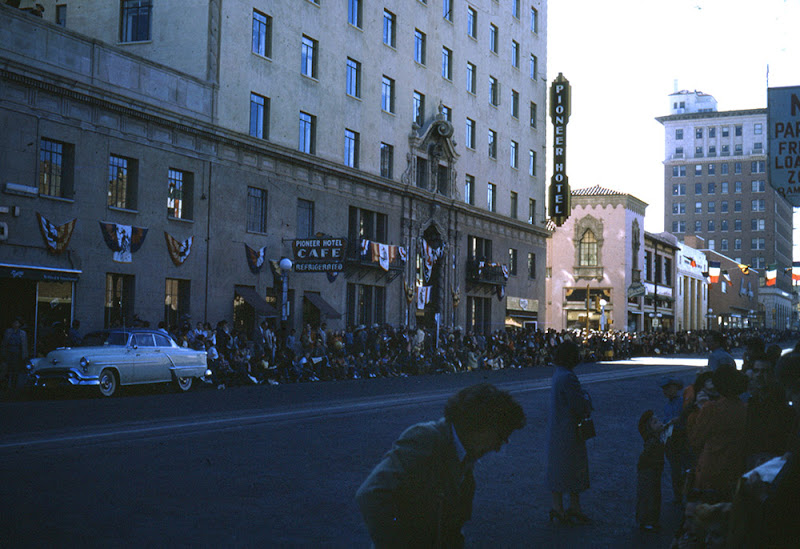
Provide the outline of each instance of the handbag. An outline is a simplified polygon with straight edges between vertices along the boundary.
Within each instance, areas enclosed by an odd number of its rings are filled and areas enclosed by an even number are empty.
[[[585,441],[592,438],[596,436],[596,432],[593,420],[591,417],[586,417],[578,422],[576,430],[579,439]]]

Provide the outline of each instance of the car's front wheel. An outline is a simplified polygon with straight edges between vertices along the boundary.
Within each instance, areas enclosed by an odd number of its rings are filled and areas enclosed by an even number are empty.
[[[192,386],[193,382],[193,377],[183,377],[175,376],[173,382],[176,389],[181,392],[185,392],[189,390]]]
[[[99,390],[102,396],[109,397],[113,396],[116,392],[118,388],[118,380],[115,372],[111,369],[106,368],[102,370],[99,379]]]

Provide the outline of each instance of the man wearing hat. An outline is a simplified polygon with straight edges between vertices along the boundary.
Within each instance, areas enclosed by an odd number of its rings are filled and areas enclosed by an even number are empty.
[[[674,502],[678,503],[682,502],[685,470],[688,464],[688,450],[685,423],[682,417],[683,404],[682,393],[683,383],[675,377],[668,376],[661,379],[660,384],[663,393],[667,401],[663,407],[662,422],[667,428],[671,427],[672,431],[665,443],[665,455],[670,465]]]

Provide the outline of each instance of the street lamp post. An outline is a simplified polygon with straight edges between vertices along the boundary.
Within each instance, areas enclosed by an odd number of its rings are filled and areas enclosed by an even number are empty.
[[[279,264],[281,275],[282,288],[281,309],[281,320],[286,321],[289,316],[288,285],[288,275],[293,266],[293,262],[288,258],[285,257],[280,260]]]
[[[605,307],[607,305],[607,301],[604,299],[600,299],[601,312],[600,321],[600,328],[602,332],[604,332],[606,328],[606,324]]]

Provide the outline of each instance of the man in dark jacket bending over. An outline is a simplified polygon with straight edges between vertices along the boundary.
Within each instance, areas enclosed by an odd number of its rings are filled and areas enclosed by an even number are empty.
[[[499,451],[512,432],[525,426],[525,416],[521,406],[509,394],[485,382],[462,390],[447,401],[443,419],[412,425],[401,435],[359,488],[356,498],[376,548],[394,547],[463,547],[462,527],[471,515],[475,485],[472,469],[475,461],[490,451]]]

